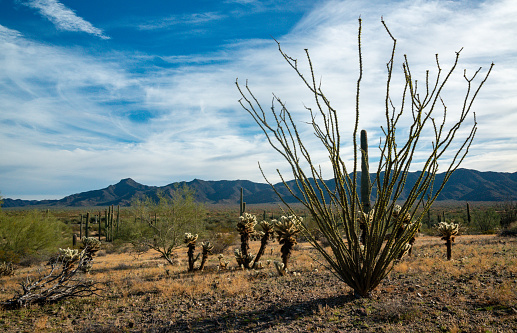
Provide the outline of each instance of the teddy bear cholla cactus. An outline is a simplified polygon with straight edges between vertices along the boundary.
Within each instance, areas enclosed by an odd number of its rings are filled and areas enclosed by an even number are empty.
[[[260,260],[265,251],[267,245],[269,240],[271,239],[274,233],[274,226],[277,221],[278,220],[272,220],[271,222],[263,221],[262,220],[259,224],[262,230],[261,239],[261,245],[259,250],[255,258],[254,262],[253,267],[256,268],[259,266]]]
[[[224,256],[223,254],[219,254],[218,257],[219,263],[218,270],[228,269],[228,266],[230,262],[224,260]]]
[[[14,267],[12,263],[13,262],[2,262],[4,263],[0,264],[0,276],[9,276],[14,275]]]
[[[455,238],[459,233],[459,224],[453,223],[453,221],[449,222],[451,223],[445,222],[441,222],[436,226],[438,230],[441,234],[442,235],[441,239],[446,241],[447,253],[447,260],[451,260],[452,256],[452,241],[453,243]]]
[[[8,308],[16,308],[25,307],[32,304],[40,304],[56,302],[65,299],[75,297],[83,297],[95,295],[98,289],[95,282],[75,277],[78,272],[90,270],[94,255],[100,248],[101,243],[96,238],[90,237],[83,237],[83,248],[80,252],[75,249],[59,249],[58,255],[49,261],[50,272],[36,280],[32,280],[29,276],[25,281],[21,283],[22,290],[13,298],[0,304]]]
[[[198,238],[198,234],[194,235],[190,233],[185,233],[184,243],[187,245],[188,249],[187,253],[188,255],[188,272],[193,272],[194,270],[194,263],[198,260],[199,256],[199,253],[194,259],[194,253],[196,245],[196,242]]]
[[[202,247],[202,258],[201,263],[199,269],[201,271],[203,271],[206,261],[207,260],[209,255],[212,254],[213,246],[208,240],[206,243],[204,242],[201,243]]]
[[[241,249],[237,248],[234,251],[234,255],[236,260],[239,267],[244,268],[248,267],[249,268],[251,262],[253,262],[255,257],[253,254],[249,253],[247,255],[243,255]]]
[[[93,258],[100,249],[101,243],[99,240],[93,237],[83,237],[82,242],[83,242],[82,249],[88,249],[88,251],[86,251],[84,255],[89,259],[87,260],[86,260],[85,264],[81,266],[81,270],[84,272],[88,273],[91,271],[93,262]]]
[[[407,212],[405,214],[401,214],[402,207],[399,205],[395,205],[392,212],[392,217],[397,221],[395,222],[401,223],[399,227],[396,232],[396,239],[401,238],[407,228],[411,229],[412,224],[411,219],[411,214]],[[400,260],[407,253],[410,257],[412,252],[414,241],[415,243],[416,238],[414,235],[405,246],[402,250],[398,257]]]
[[[241,248],[239,252],[235,252],[237,263],[247,269],[251,268],[250,265],[253,261],[254,256],[250,254],[250,249],[249,244],[250,236],[255,230],[255,226],[257,223],[256,216],[248,213],[244,213],[243,216],[239,216],[239,221],[236,228],[241,236]]]
[[[360,229],[362,230],[361,235],[361,243],[365,245],[366,237],[366,236],[371,225],[373,220],[374,215],[374,211],[373,208],[370,212],[366,213],[359,211],[358,218]]]
[[[293,248],[297,243],[296,239],[296,235],[300,232],[298,225],[302,222],[302,218],[293,215],[291,216],[282,216],[279,221],[275,222],[274,229],[277,235],[277,239],[282,246],[281,248],[283,268],[284,272],[288,267],[288,262]]]

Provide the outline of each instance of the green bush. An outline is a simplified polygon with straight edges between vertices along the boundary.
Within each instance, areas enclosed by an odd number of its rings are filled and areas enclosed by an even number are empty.
[[[517,222],[513,222],[508,226],[503,229],[500,234],[502,236],[506,236],[517,237]]]
[[[29,262],[36,257],[42,257],[56,250],[56,248],[65,244],[66,240],[63,234],[66,230],[66,225],[58,221],[50,213],[43,213],[35,210],[31,211],[17,212],[6,212],[0,210],[0,262],[3,261],[17,263]]]
[[[486,234],[492,234],[497,232],[500,227],[500,217],[494,209],[490,207],[490,209],[484,211],[476,212],[473,217],[472,224],[473,232],[477,233]]]
[[[201,236],[205,233],[205,220],[206,212],[203,205],[195,201],[195,194],[194,190],[185,185],[175,188],[167,193],[158,193],[157,200],[147,197],[142,200],[136,200],[132,202],[131,209],[135,218],[133,222],[123,226],[127,235],[120,235],[121,238],[129,238],[134,245],[140,247],[147,247],[160,253],[169,263],[174,264],[172,259],[173,251],[177,248],[183,245],[184,234],[192,231]]]

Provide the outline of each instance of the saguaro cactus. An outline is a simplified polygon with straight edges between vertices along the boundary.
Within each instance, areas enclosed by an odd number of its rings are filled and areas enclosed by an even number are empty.
[[[98,240],[101,241],[101,214],[99,211],[99,215],[95,217],[96,222],[94,223],[98,223]]]
[[[194,253],[198,236],[198,234],[194,235],[190,233],[185,233],[184,243],[187,245],[188,249],[187,253],[188,255],[188,272],[190,272],[194,271],[194,265],[195,261],[197,261],[199,257],[199,253],[194,259]]]
[[[363,214],[369,214],[371,209],[370,196],[371,198],[371,185],[369,169],[368,152],[368,147],[367,134],[366,130],[362,130],[360,139],[361,145],[361,178],[361,198],[362,210]],[[360,227],[361,231],[361,241],[364,245],[368,229],[367,219],[361,219]]]
[[[245,269],[250,269],[250,264],[254,258],[249,251],[249,242],[250,236],[255,230],[255,226],[257,223],[256,216],[248,213],[244,213],[243,215],[239,217],[240,220],[237,224],[236,230],[240,233],[241,237],[241,248],[239,254],[240,258],[237,257],[237,251],[236,254],[236,259],[239,265],[243,265]],[[242,261],[239,263],[240,259]]]
[[[282,246],[281,248],[283,267],[285,271],[288,267],[288,263],[293,247],[297,244],[296,235],[301,231],[298,229],[298,225],[301,221],[301,218],[294,216],[282,216],[279,221],[275,223],[274,228],[277,235],[277,239]]]
[[[79,237],[82,238],[83,236],[83,214],[80,214],[80,224]]]
[[[86,216],[85,233],[85,237],[88,238],[89,236],[89,226],[90,218],[90,214],[88,211]]]
[[[451,221],[450,223],[444,222],[440,222],[437,226],[438,231],[441,233],[442,237],[441,239],[446,241],[447,253],[447,260],[451,260],[452,256],[452,242],[453,244],[455,238],[459,233],[459,224],[454,223]]]
[[[117,234],[119,232],[120,218],[120,205],[117,206],[117,211],[116,226],[116,230]]]
[[[361,130],[361,153],[362,157],[361,162],[361,199],[363,211],[365,213],[369,213],[371,209],[371,204],[370,200],[371,194],[371,185],[369,169],[368,152],[368,147],[367,134],[366,130]]]
[[[470,227],[471,223],[471,219],[470,208],[468,201],[466,204],[467,214],[467,218],[468,224]]]
[[[246,204],[243,200],[243,189],[241,186],[240,193],[240,212],[239,216],[243,216],[245,211],[246,205]]]

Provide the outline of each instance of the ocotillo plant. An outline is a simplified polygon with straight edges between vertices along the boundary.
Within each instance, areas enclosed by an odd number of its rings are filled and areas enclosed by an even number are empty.
[[[202,256],[201,263],[199,269],[201,271],[203,271],[205,265],[209,255],[212,254],[213,246],[208,240],[206,243],[204,242],[201,243],[202,247]]]
[[[198,234],[194,235],[190,233],[185,233],[184,243],[187,245],[188,249],[187,253],[188,257],[188,272],[192,272],[194,271],[194,267],[195,261],[197,261],[199,257],[199,253],[194,259],[194,253],[196,245],[196,242],[198,238]]]
[[[258,251],[253,264],[252,267],[255,267],[264,253],[269,240],[273,235],[274,231],[274,226],[277,221],[272,219],[271,223],[270,223],[266,221],[261,221],[259,224],[263,232],[263,234],[261,238],[261,245],[259,251]]]
[[[257,223],[256,216],[248,213],[244,213],[243,215],[239,217],[239,221],[236,228],[240,234],[241,238],[241,248],[239,252],[235,252],[237,263],[238,261],[239,267],[241,264],[244,268],[249,269],[254,257],[249,251],[250,249],[249,244],[250,236],[255,230],[255,226]]]
[[[281,248],[283,267],[284,271],[288,269],[288,262],[292,252],[293,248],[297,243],[296,236],[300,231],[299,227],[302,221],[302,219],[293,215],[287,217],[285,216],[280,217],[280,221],[277,221],[274,226],[274,229],[277,235],[277,239],[282,246]]]
[[[465,94],[454,108],[446,106],[443,97],[461,57],[458,51],[450,68],[444,71],[436,54],[435,60],[436,70],[433,78],[428,70],[423,84],[413,78],[408,57],[403,57],[402,66],[396,65],[396,40],[382,19],[382,24],[393,46],[387,57],[385,95],[378,100],[385,108],[377,117],[381,131],[375,179],[376,195],[372,207],[374,214],[371,227],[366,232],[365,243],[361,244],[361,231],[357,216],[361,204],[358,174],[360,162],[358,140],[363,71],[362,48],[362,20],[359,18],[358,40],[358,78],[355,91],[355,107],[348,112],[335,108],[323,90],[307,49],[305,51],[308,66],[298,66],[298,60],[286,54],[278,43],[279,51],[287,63],[296,73],[313,98],[312,105],[307,107],[306,120],[295,119],[283,100],[274,95],[272,106],[266,111],[247,84],[244,89],[235,81],[241,96],[240,103],[262,130],[271,146],[287,161],[291,176],[279,173],[284,188],[309,211],[321,234],[328,240],[330,251],[321,244],[308,225],[301,226],[308,241],[319,251],[334,273],[360,296],[367,296],[390,272],[396,261],[418,229],[421,221],[453,173],[465,158],[477,131],[477,124],[474,116],[470,129],[464,130],[475,99],[491,71],[493,64],[482,78],[476,82],[480,69],[470,76],[464,72]],[[405,199],[401,214],[409,213],[416,223],[405,229],[401,237],[395,238],[400,225],[393,225],[392,212],[396,202]],[[292,205],[275,185],[266,179],[290,213],[294,212]],[[421,169],[411,186],[407,186],[413,162],[417,162]],[[347,142],[339,123],[343,120],[354,125]],[[315,133],[323,150],[314,151],[313,138],[307,139],[306,133]],[[443,181],[435,182],[438,166],[447,165],[442,173]],[[327,168],[320,167],[324,162],[318,158],[323,155],[329,158]],[[394,88],[400,88],[400,98],[392,96]],[[401,69],[400,81],[396,79],[397,68]],[[423,201],[424,209],[418,210]],[[402,126],[408,131],[400,132]]]
[[[452,242],[453,244],[455,238],[459,233],[459,224],[453,223],[453,221],[449,222],[451,223],[444,222],[440,222],[437,226],[438,231],[441,233],[442,237],[441,239],[446,241],[447,255],[447,260],[451,260],[452,256]]]

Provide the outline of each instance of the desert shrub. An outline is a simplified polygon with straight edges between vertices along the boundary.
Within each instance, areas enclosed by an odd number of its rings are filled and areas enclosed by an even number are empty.
[[[150,237],[152,235],[152,231],[149,227],[148,223],[139,219],[130,218],[125,220],[123,225],[115,234],[115,240],[113,243],[114,247],[118,247],[123,245],[127,243],[130,243],[142,236]]]
[[[225,252],[230,246],[234,245],[237,241],[238,235],[234,233],[217,233],[213,239],[213,248],[212,253],[215,254],[220,254]]]
[[[516,237],[517,235],[517,221],[510,224],[510,225],[503,229],[501,231],[500,235],[503,236],[509,236]]]
[[[67,230],[67,226],[63,223],[58,221],[49,213],[44,213],[34,210],[32,211],[9,213],[0,210],[0,261],[4,261],[23,264],[31,264],[36,260],[44,257],[51,253],[56,247],[63,246],[67,241],[63,234]]]
[[[472,232],[484,234],[491,234],[496,233],[500,226],[500,218],[493,208],[483,211],[479,211],[473,214],[473,220],[471,226],[472,230],[470,231]]]
[[[505,228],[509,226],[513,223],[517,221],[517,203],[511,202],[513,201],[509,201],[503,203],[497,207],[499,212],[500,212],[500,223],[501,227]]]
[[[167,193],[158,193],[157,201],[149,197],[142,200],[137,200],[132,203],[131,207],[136,217],[132,226],[128,226],[128,235],[135,246],[142,247],[147,247],[160,253],[162,257],[172,265],[175,265],[172,257],[174,250],[182,245],[185,233],[196,230],[196,234],[202,235],[205,231],[205,219],[206,212],[203,205],[195,201],[194,194],[194,190],[185,185],[181,187],[177,187]]]

